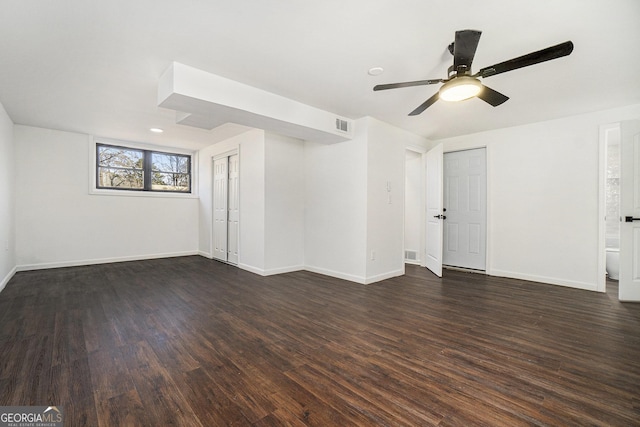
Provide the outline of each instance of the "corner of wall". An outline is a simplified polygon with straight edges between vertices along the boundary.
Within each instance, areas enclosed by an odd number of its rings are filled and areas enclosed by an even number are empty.
[[[0,293],[5,288],[8,283],[13,277],[17,271],[17,266],[14,266],[12,270],[9,271],[9,272],[0,283]]]
[[[4,254],[0,258],[0,291],[3,289],[16,272],[16,180],[15,175],[16,171],[15,126],[2,104],[0,104],[0,250]]]

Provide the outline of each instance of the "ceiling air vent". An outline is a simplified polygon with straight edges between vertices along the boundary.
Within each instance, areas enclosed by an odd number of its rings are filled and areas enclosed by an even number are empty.
[[[348,132],[349,130],[349,123],[348,121],[337,118],[336,119],[336,129],[343,132]]]

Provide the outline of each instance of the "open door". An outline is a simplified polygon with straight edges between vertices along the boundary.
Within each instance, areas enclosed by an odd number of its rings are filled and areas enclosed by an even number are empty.
[[[439,277],[442,277],[443,223],[445,216],[443,210],[443,145],[441,143],[425,154],[426,163],[426,247],[425,266]]]
[[[620,263],[619,286],[619,300],[624,301],[633,301],[640,302],[640,121],[621,122],[621,168],[620,201],[621,222],[620,233]]]

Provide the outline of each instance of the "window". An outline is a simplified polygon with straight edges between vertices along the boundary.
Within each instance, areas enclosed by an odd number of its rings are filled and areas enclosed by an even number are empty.
[[[96,187],[100,189],[128,190],[183,193],[191,193],[191,155],[169,153],[103,144],[96,144]]]

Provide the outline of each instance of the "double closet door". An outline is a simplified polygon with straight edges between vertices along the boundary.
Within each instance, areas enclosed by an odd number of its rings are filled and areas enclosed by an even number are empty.
[[[215,158],[213,162],[213,249],[213,258],[233,264],[238,264],[239,216],[239,161],[238,154]]]

